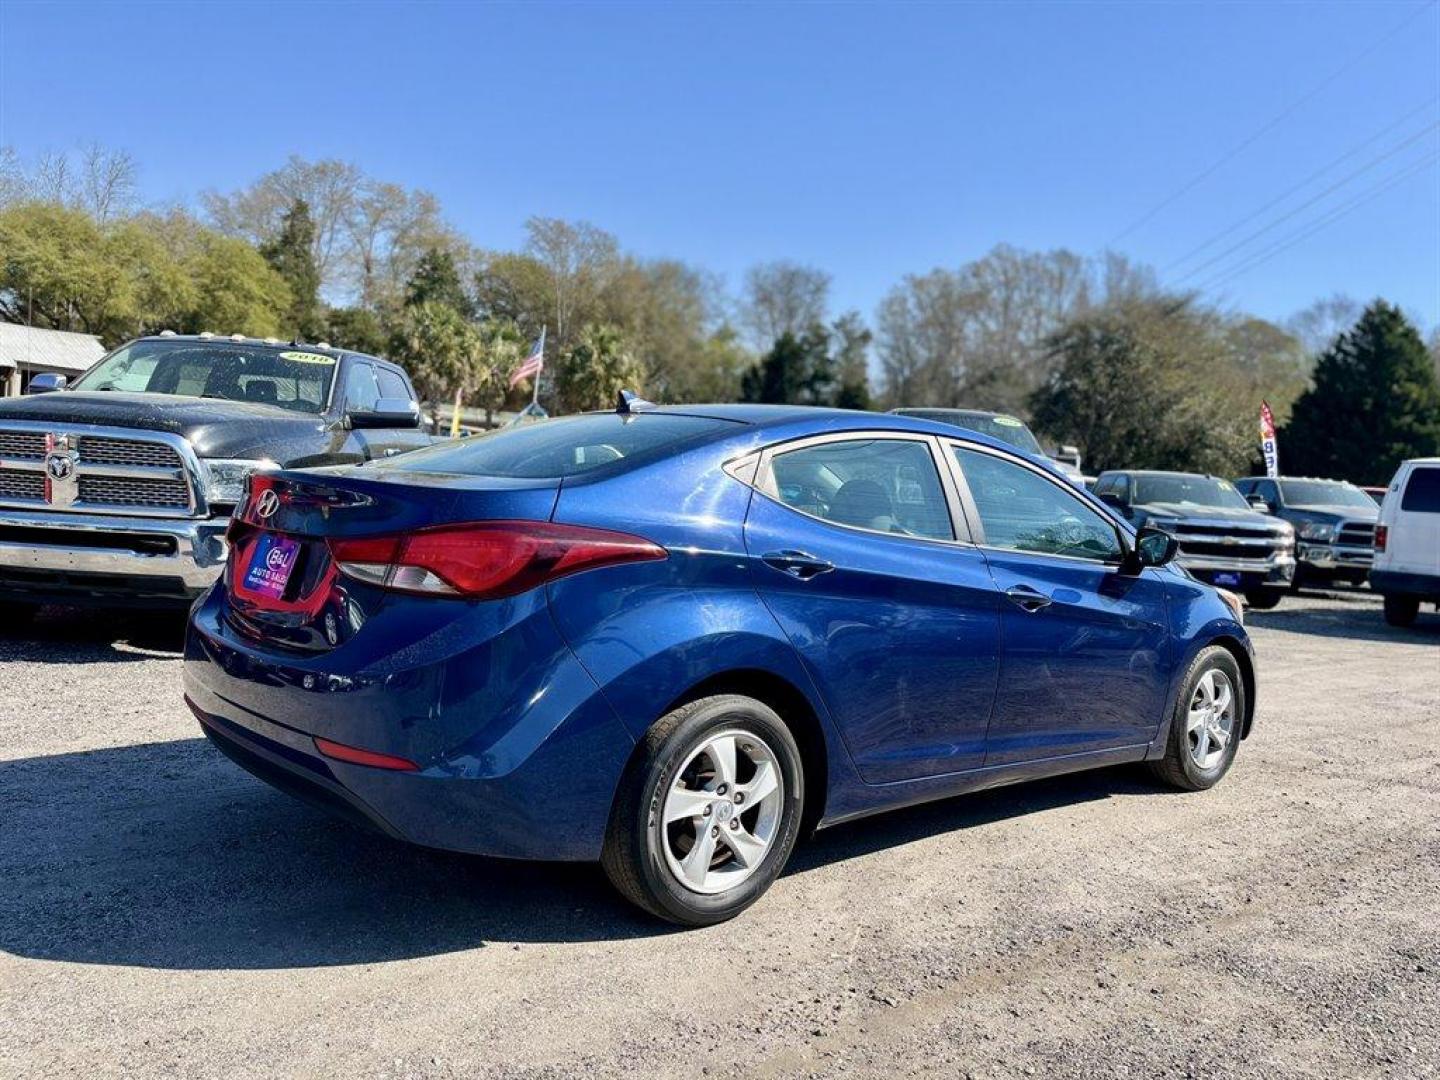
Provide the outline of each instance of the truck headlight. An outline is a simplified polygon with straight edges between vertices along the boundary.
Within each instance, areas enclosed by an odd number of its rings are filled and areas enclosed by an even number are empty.
[[[277,463],[268,459],[203,459],[201,463],[205,473],[205,491],[207,502],[211,504],[237,504],[242,496],[246,479],[253,472],[271,470],[279,467]]]
[[[1278,531],[1277,535],[1279,543],[1279,549],[1283,552],[1293,551],[1295,546],[1295,533],[1292,527],[1287,526],[1283,529]]]
[[[1315,542],[1329,542],[1334,539],[1336,530],[1333,524],[1312,521],[1300,523],[1298,530],[1299,539]]]

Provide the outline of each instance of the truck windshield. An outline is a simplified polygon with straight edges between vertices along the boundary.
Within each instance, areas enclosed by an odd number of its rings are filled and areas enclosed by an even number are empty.
[[[73,385],[73,390],[139,392],[189,396],[268,405],[303,413],[319,413],[327,404],[338,358],[301,347],[270,346],[246,343],[181,340],[143,340],[124,347],[106,357]]]
[[[1343,506],[1372,509],[1374,503],[1363,491],[1346,483],[1331,481],[1306,481],[1284,480],[1279,483],[1287,506]]]
[[[1214,477],[1175,474],[1177,475],[1137,476],[1135,480],[1136,490],[1133,502],[1137,504],[1167,503],[1230,509],[1249,509],[1248,503],[1229,481]]]

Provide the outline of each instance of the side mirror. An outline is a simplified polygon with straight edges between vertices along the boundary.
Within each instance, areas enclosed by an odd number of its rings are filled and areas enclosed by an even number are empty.
[[[417,428],[420,424],[420,412],[417,402],[399,398],[381,398],[375,404],[373,408],[364,410],[352,409],[347,412],[347,419],[351,427],[356,429],[375,428]]]
[[[68,384],[68,377],[62,374],[46,373],[39,373],[32,377],[26,390],[26,394],[39,394],[64,390]]]
[[[1257,494],[1249,496],[1248,501],[1251,507],[1261,512],[1267,513],[1271,512],[1271,508],[1267,501],[1261,496]]]
[[[1179,546],[1178,542],[1171,534],[1152,526],[1143,526],[1137,533],[1134,547],[1128,555],[1123,568],[1126,573],[1137,574],[1146,567],[1156,567],[1165,565],[1174,560],[1178,552]]]

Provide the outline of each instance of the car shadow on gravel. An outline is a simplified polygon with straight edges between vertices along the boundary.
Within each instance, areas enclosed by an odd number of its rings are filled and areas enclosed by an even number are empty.
[[[486,947],[639,938],[676,931],[635,911],[611,890],[597,866],[512,862],[428,851],[363,831],[278,793],[235,769],[201,738],[0,762],[0,949],[27,958],[176,970],[259,969],[365,964]],[[798,874],[933,835],[1090,800],[1157,791],[1132,770],[1111,769],[932,803],[827,830],[798,848],[787,874]]]
[[[183,650],[185,618],[183,613],[164,611],[133,611],[45,608],[33,621],[0,625],[0,660],[65,664],[83,663],[132,662],[156,658],[154,654],[179,653]]]

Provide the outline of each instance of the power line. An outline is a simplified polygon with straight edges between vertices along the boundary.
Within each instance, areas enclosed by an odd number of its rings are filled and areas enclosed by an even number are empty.
[[[1361,206],[1373,200],[1411,177],[1421,173],[1440,159],[1440,151],[1430,153],[1400,170],[1339,207],[1273,245],[1225,270],[1197,286],[1198,291],[1207,291],[1241,276],[1327,227]]]
[[[1428,110],[1436,104],[1435,100],[1427,99],[1382,129],[1329,162],[1269,201],[1163,267],[1160,272],[1165,273],[1183,264],[1263,214],[1292,195],[1308,186],[1340,164],[1389,134],[1419,113]]]
[[[1177,283],[1186,281],[1247,245],[1252,241],[1324,199],[1337,190],[1381,163],[1393,157],[1440,127],[1440,122],[1433,122],[1408,137],[1382,154],[1375,157],[1293,208],[1250,233],[1240,240],[1181,275]]]
[[[1317,96],[1339,78],[1360,64],[1427,10],[1435,6],[1436,0],[1422,4],[1365,49],[1352,57],[1304,94],[1186,183],[1169,195],[1114,236],[1107,246],[1114,246],[1144,225],[1278,126],[1300,108]]]

